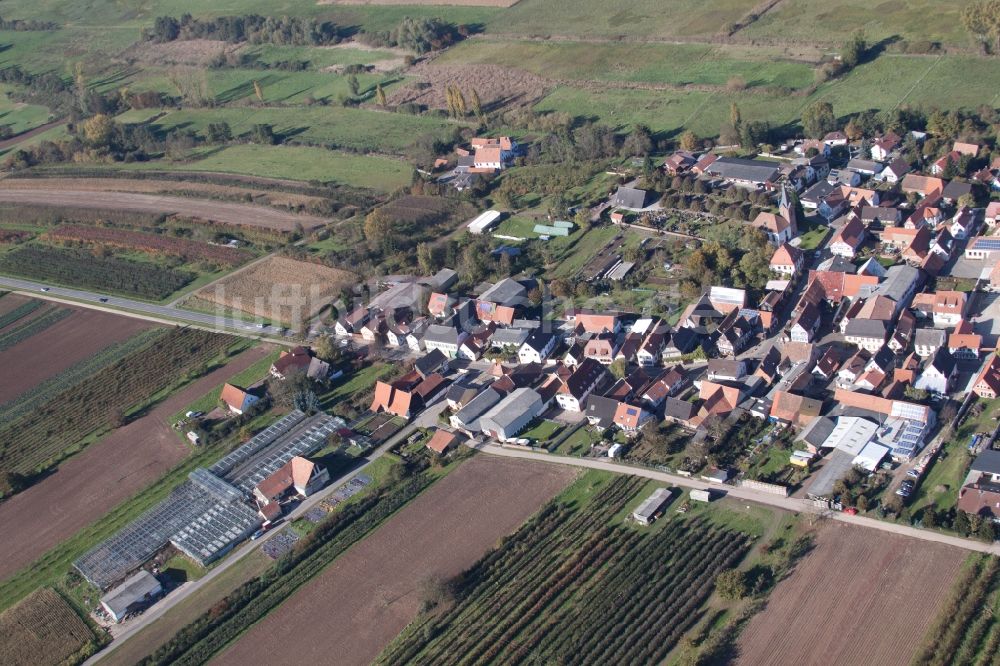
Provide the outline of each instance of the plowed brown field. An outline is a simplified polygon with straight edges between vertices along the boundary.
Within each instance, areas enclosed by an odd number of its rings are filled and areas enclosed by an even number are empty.
[[[0,368],[4,369],[0,377],[0,405],[10,400],[101,350],[111,345],[124,340],[141,331],[151,327],[148,322],[87,309],[74,309],[73,314],[66,318],[0,353]]]
[[[887,666],[908,664],[945,599],[966,553],[955,548],[872,530],[838,524],[827,524],[819,531],[816,548],[799,563],[794,573],[778,585],[764,609],[752,619],[738,642],[738,663],[756,666],[770,665],[823,666],[834,664],[877,664]]]
[[[480,456],[468,461],[417,498],[376,531],[354,547],[216,658],[212,664],[240,666],[251,663],[284,664],[317,663],[345,666],[368,664],[417,614],[420,606],[419,583],[429,575],[450,577],[469,567],[503,536],[511,532],[568,483],[576,473],[553,465]]]
[[[82,208],[117,209],[181,216],[239,226],[259,227],[281,231],[292,231],[298,223],[307,230],[323,225],[326,221],[316,216],[302,215],[267,207],[209,200],[201,200],[170,196],[125,192],[114,192],[95,190],[79,190],[71,191],[35,189],[16,189],[0,186],[0,201],[25,204]]]
[[[105,514],[108,509],[136,494],[183,459],[190,451],[172,431],[168,418],[235,374],[245,369],[271,351],[269,346],[258,346],[239,355],[227,365],[202,377],[157,405],[145,415],[114,431],[61,464],[55,473],[0,504],[0,581],[30,563],[48,550]]]

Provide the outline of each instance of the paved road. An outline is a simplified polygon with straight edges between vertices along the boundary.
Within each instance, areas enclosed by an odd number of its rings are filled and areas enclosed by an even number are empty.
[[[3,276],[0,276],[0,288],[20,292],[32,297],[52,300],[71,299],[63,302],[125,315],[143,315],[148,319],[165,323],[181,322],[216,330],[223,330],[251,337],[267,337],[280,336],[280,331],[272,326],[260,326],[237,319],[208,313],[189,311],[169,305],[163,305],[110,295],[105,295],[94,292],[49,285],[42,283]],[[271,341],[287,344],[287,341],[278,338]]]
[[[514,458],[520,458],[639,476],[664,482],[675,486],[698,489],[710,489],[725,493],[727,497],[768,505],[798,513],[804,512],[828,515],[835,520],[855,525],[973,551],[1000,555],[1000,544],[991,544],[870,518],[823,510],[807,500],[779,496],[751,489],[720,485],[649,469],[631,466],[602,459],[570,457],[502,447],[494,444],[478,444],[473,448],[489,454]]]

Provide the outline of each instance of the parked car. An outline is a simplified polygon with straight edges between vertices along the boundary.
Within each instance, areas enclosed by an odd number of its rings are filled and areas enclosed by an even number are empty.
[[[856,508],[852,507],[848,507],[844,509],[843,508],[843,512],[849,515],[856,515],[858,514],[858,510]]]
[[[103,303],[107,303],[109,299],[106,297],[100,297],[99,300],[99,302]]]
[[[42,287],[41,290],[43,292],[48,292],[51,290],[50,287]]]
[[[911,469],[906,472],[907,476],[914,478],[919,478],[920,474],[917,470],[913,469]]]

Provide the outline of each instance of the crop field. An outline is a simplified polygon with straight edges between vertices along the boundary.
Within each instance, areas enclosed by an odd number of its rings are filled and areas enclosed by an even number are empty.
[[[413,168],[404,161],[379,155],[360,155],[307,146],[279,146],[235,145],[212,151],[202,157],[195,155],[193,161],[177,163],[135,163],[128,168],[145,169],[159,169],[175,167],[183,171],[228,173],[303,181],[331,182],[385,192],[390,192],[411,182]]]
[[[1000,623],[997,619],[997,612],[1000,608],[1000,560],[992,556],[972,555],[966,563],[955,582],[948,600],[939,613],[937,621],[926,637],[922,646],[911,663],[915,666],[928,666],[942,664],[988,664],[996,662],[1000,653]]]
[[[63,577],[73,561],[98,542],[108,537],[165,496],[196,467],[210,465],[223,453],[217,449],[201,449],[192,454],[191,449],[182,443],[170,426],[170,415],[202,393],[249,366],[266,353],[267,347],[256,347],[232,358],[228,364],[189,384],[130,423],[110,433],[78,454],[63,462],[55,472],[0,504],[0,523],[6,537],[0,543],[0,609],[11,604],[41,585],[53,584]]]
[[[752,618],[738,641],[739,663],[756,665],[798,663],[851,663],[908,664],[931,625],[954,582],[965,553],[953,548],[901,536],[831,522],[820,529],[814,550],[799,562],[791,576],[780,582],[770,596],[766,608]]]
[[[219,356],[235,343],[231,336],[192,329],[177,328],[171,330],[148,347],[136,351],[108,367],[36,405],[36,410],[4,424],[0,431],[0,469],[26,474],[30,474],[49,469],[69,454],[83,447],[87,436],[98,430],[113,428],[121,424],[130,409],[142,404],[189,373],[197,370]]]
[[[510,532],[573,479],[574,472],[550,465],[477,457],[462,464],[403,509],[369,537],[359,543],[216,658],[218,665],[245,663],[247,659],[277,659],[280,650],[281,659],[317,658],[336,653],[338,664],[368,664],[392,638],[416,616],[420,605],[419,581],[429,576],[452,577],[473,563],[497,539]],[[324,617],[324,622],[301,622],[303,616]],[[281,646],[273,642],[274,631],[285,637]]]
[[[130,295],[156,300],[163,299],[188,284],[196,277],[194,273],[111,255],[100,256],[89,250],[76,248],[62,248],[33,244],[22,246],[0,256],[0,273],[41,281]]]
[[[15,323],[11,325],[0,334],[0,352],[10,349],[53,326],[71,315],[72,311],[67,308],[55,306],[44,306],[35,313],[20,319]]]
[[[341,270],[279,256],[272,256],[233,274],[197,292],[196,296],[205,301],[267,319],[297,325],[302,316],[312,316],[328,304],[341,287],[350,284],[355,279],[354,275]]]
[[[42,588],[26,598],[16,606],[0,614],[0,663],[10,666],[55,666],[68,660],[90,643],[96,643],[96,637],[90,628],[77,614],[65,599],[49,588]]]
[[[726,86],[733,77],[740,77],[747,87],[779,86],[794,89],[803,88],[813,83],[813,72],[810,63],[784,58],[780,51],[765,48],[751,49],[745,47],[699,44],[616,43],[600,44],[573,42],[508,41],[473,39],[459,44],[434,60],[434,65],[474,65],[489,64],[526,70],[547,79],[610,83],[622,82],[679,86]]]
[[[6,404],[47,380],[57,376],[103,350],[151,328],[150,324],[136,319],[117,316],[93,310],[73,309],[68,317],[14,345],[0,351],[0,367],[5,368],[0,380],[0,414],[7,415]]]
[[[162,254],[180,257],[187,260],[202,261],[225,266],[237,266],[249,260],[253,255],[245,250],[219,245],[210,244],[159,234],[154,234],[104,227],[96,227],[70,224],[61,226],[45,234],[48,239],[62,241],[79,241],[89,244],[107,246],[157,255]]]
[[[741,561],[755,538],[699,518],[669,519],[652,531],[624,527],[615,520],[648,484],[631,477],[616,477],[581,505],[554,502],[465,573],[456,604],[415,622],[380,658],[378,663],[515,663],[530,657],[543,663],[602,664],[660,663],[699,617],[698,610],[713,592],[716,573]]]
[[[42,300],[30,299],[14,294],[7,294],[0,298],[0,331],[20,321],[40,309],[45,304]]]

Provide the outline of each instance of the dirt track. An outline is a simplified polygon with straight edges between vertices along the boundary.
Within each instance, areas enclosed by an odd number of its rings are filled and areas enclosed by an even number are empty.
[[[318,663],[346,666],[368,664],[417,615],[420,602],[418,589],[421,581],[429,575],[449,577],[467,568],[501,537],[513,531],[575,476],[575,472],[555,466],[481,457],[470,460],[429,489],[306,585],[215,659],[211,663],[238,666],[251,663],[285,664]]]
[[[0,405],[10,400],[101,350],[150,327],[148,323],[136,319],[111,315],[91,310],[75,309],[73,314],[50,327],[0,353],[0,367],[4,371],[0,382]]]
[[[93,190],[64,191],[60,190],[18,189],[0,186],[0,201],[26,204],[82,208],[119,209],[181,216],[240,226],[251,226],[286,231],[292,231],[297,223],[307,230],[326,224],[324,219],[314,216],[297,214],[259,206],[216,201],[137,193],[124,193]]]
[[[831,522],[821,528],[815,549],[800,562],[792,575],[777,585],[764,610],[752,619],[738,642],[738,664],[771,665],[879,664],[887,666],[908,664],[938,612],[966,554],[958,549]]]
[[[236,373],[241,371],[269,353],[271,347],[262,345],[241,354],[225,366],[201,378],[157,405],[144,416],[115,431],[63,463],[55,473],[0,505],[0,580],[5,579],[47,551],[105,514],[109,509],[139,492],[185,457],[189,450],[172,431],[168,422],[169,417]]]

